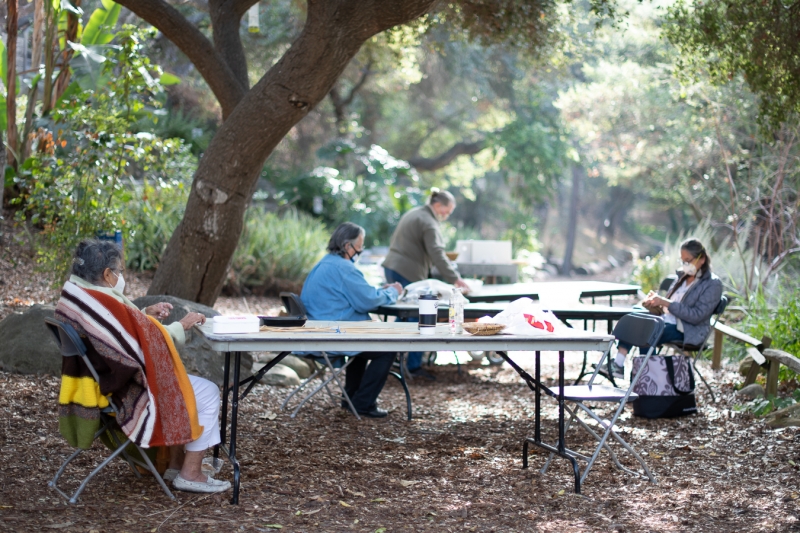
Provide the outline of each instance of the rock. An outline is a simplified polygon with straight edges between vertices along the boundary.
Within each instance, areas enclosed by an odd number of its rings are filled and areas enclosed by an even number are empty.
[[[279,364],[278,364],[265,374],[260,383],[276,386],[289,387],[295,387],[299,386],[301,382],[300,378],[292,368]],[[255,366],[256,370],[264,365],[258,362]]]
[[[54,317],[54,307],[36,304],[23,313],[17,313],[10,315],[0,323],[0,370],[26,374],[42,374],[61,375],[61,356],[55,341],[44,323],[44,317]],[[213,351],[198,332],[190,330],[187,334],[186,345],[177,347],[188,373],[208,378],[221,386],[223,379],[223,355]],[[181,319],[189,312],[199,312],[209,317],[220,314],[210,307],[169,296],[146,296],[134,300],[134,304],[141,307],[164,301],[173,304],[173,312],[162,323],[169,324]],[[240,373],[241,378],[249,377],[252,364],[252,358],[249,353],[243,352]]]
[[[292,355],[288,355],[279,362],[278,366],[282,365],[291,368],[297,374],[300,379],[306,379],[314,372],[313,363],[305,359]],[[258,361],[262,363],[267,363],[273,360],[277,353],[265,352],[258,357]]]
[[[60,375],[61,369],[61,356],[55,340],[44,322],[45,317],[54,317],[54,307],[36,304],[22,313],[13,313],[0,322],[0,370],[25,374],[43,374]]]
[[[557,276],[559,272],[557,266],[550,264],[546,263],[541,266],[541,270],[546,273],[550,276]]]
[[[766,421],[767,425],[773,428],[790,427],[800,427],[800,418],[797,416],[800,415],[800,403],[796,403],[792,405],[771,413]]]
[[[740,375],[744,376],[748,375],[751,367],[754,363],[753,359],[750,355],[746,355],[742,360],[739,365],[739,371]],[[763,373],[764,371],[762,368],[761,372]]]
[[[627,249],[622,249],[615,252],[615,256],[623,263],[627,263],[632,261],[634,257],[634,251]]]
[[[744,387],[735,393],[737,395],[751,400],[757,398],[762,398],[766,395],[764,389],[759,383],[754,383]]]
[[[176,345],[188,373],[206,378],[220,386],[223,381],[224,354],[213,351],[200,333],[190,329],[186,335],[186,343],[182,346]],[[134,304],[141,308],[161,302],[166,302],[173,305],[172,313],[161,323],[168,325],[181,319],[190,312],[197,312],[209,317],[217,316],[221,314],[208,306],[166,295],[142,296],[132,301]],[[240,380],[251,375],[253,360],[250,352],[242,352],[240,374]]]

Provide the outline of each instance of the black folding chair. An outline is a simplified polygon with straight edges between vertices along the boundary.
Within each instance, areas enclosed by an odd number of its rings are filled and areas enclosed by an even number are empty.
[[[669,289],[672,285],[678,278],[678,276],[673,274],[668,276],[663,279],[657,291],[658,293],[663,295],[667,293]]]
[[[300,392],[315,379],[322,379],[321,383],[303,397],[290,416],[294,419],[302,406],[320,391],[325,389],[330,399],[336,404],[337,400],[328,386],[332,381],[337,384],[342,394],[341,399],[346,403],[353,414],[360,420],[359,416],[350,399],[341,380],[348,365],[352,362],[353,358],[341,355],[334,355],[323,352],[316,352],[305,354],[292,353],[294,356],[313,362],[315,371],[290,393],[281,406],[281,410],[285,409],[291,399]],[[297,294],[289,292],[281,292],[280,296],[287,313],[293,316],[307,317],[306,308]],[[411,421],[412,413],[410,394],[405,378],[405,373],[402,367],[402,355],[399,371],[393,371],[389,373],[399,381],[405,392],[407,404],[407,418]]]
[[[564,400],[574,405],[565,405],[565,410],[570,413],[570,418],[565,427],[565,434],[574,421],[599,442],[591,457],[567,448],[563,452],[572,461],[575,470],[577,491],[588,475],[601,450],[606,449],[617,468],[634,475],[638,473],[622,465],[614,451],[608,445],[608,437],[612,437],[638,461],[648,479],[655,484],[655,479],[643,459],[615,430],[615,425],[627,402],[636,400],[638,396],[633,389],[655,348],[656,343],[664,330],[663,318],[648,314],[632,313],[622,317],[613,329],[613,335],[619,340],[638,346],[650,346],[639,372],[633,377],[627,389],[593,384],[605,358],[610,356],[610,350],[605,352],[588,383],[584,385],[564,386]],[[587,406],[585,402],[618,404],[610,421],[603,419]],[[526,438],[523,447],[523,468],[527,468],[529,443],[542,447],[535,439]],[[602,430],[602,436],[577,415],[580,410],[596,422]],[[578,479],[579,471],[575,459],[585,460],[587,465]],[[539,384],[540,388],[547,394],[557,399],[558,392]],[[556,452],[551,452],[541,472],[546,472]]]
[[[306,309],[300,298],[297,294],[289,292],[281,292],[280,297],[287,312],[290,316],[295,316],[303,318],[307,318],[307,314]]]
[[[100,410],[100,428],[94,435],[95,440],[105,435],[115,447],[114,451],[103,461],[82,481],[77,489],[71,496],[61,490],[57,485],[59,479],[65,471],[67,466],[85,450],[80,448],[70,455],[58,470],[55,476],[48,484],[71,503],[76,503],[80,495],[91,479],[117,456],[122,455],[138,478],[142,477],[136,467],[138,466],[151,472],[166,495],[171,499],[175,499],[152,463],[145,450],[131,441],[120,431],[116,421],[118,410],[112,397],[108,396],[108,406]],[[99,377],[88,357],[85,343],[75,329],[70,325],[51,318],[45,318],[46,324],[54,336],[61,353],[62,357],[80,357],[91,373],[95,381],[99,383]],[[128,446],[133,446],[143,461],[133,456],[128,450]]]
[[[697,362],[708,347],[707,341],[714,329],[714,327],[725,310],[729,302],[727,297],[723,295],[714,311],[712,316],[711,327],[707,336],[702,342],[696,345],[676,342],[664,344],[664,347],[671,349],[675,352],[689,357],[692,363],[694,370],[701,379],[709,392],[713,403],[717,403],[712,389],[709,384],[697,368]]]

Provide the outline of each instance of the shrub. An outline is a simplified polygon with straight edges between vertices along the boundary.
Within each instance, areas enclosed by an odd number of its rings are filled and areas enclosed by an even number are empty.
[[[188,163],[180,166],[184,171],[184,176],[179,172],[173,173],[174,179],[143,180],[139,183],[133,183],[131,188],[132,200],[125,204],[121,216],[126,223],[125,246],[126,267],[135,270],[150,270],[156,268],[172,234],[183,216],[188,196],[192,165]]]
[[[106,58],[99,67],[98,78],[80,78],[70,86],[48,119],[40,121],[41,126],[33,138],[31,157],[24,162],[15,181],[22,193],[13,202],[21,208],[17,213],[19,222],[29,217],[31,222],[41,228],[37,243],[38,263],[42,269],[52,273],[57,285],[64,279],[71,265],[71,257],[77,243],[100,232],[122,230],[130,244],[131,240],[123,212],[125,205],[136,200],[136,191],[128,184],[150,180],[160,181],[166,175],[175,173],[176,165],[186,169],[186,149],[179,140],[164,140],[145,132],[136,133],[134,126],[142,117],[152,115],[158,102],[154,95],[161,90],[158,80],[159,68],[151,65],[141,49],[146,35],[129,25],[115,35],[115,44],[102,47]]]
[[[310,216],[294,211],[288,211],[282,216],[259,207],[252,207],[246,212],[244,230],[238,246],[233,257],[226,290],[237,293],[247,290],[257,294],[274,294],[283,290],[298,292],[304,280],[312,268],[323,256],[329,237],[329,232],[323,224]]]
[[[646,258],[637,260],[632,273],[632,278],[642,289],[646,293],[650,291],[657,291],[661,282],[669,271],[662,252],[653,257],[647,256]]]
[[[760,339],[764,334],[772,339],[770,347],[788,352],[796,357],[800,357],[800,304],[798,300],[800,296],[800,288],[796,288],[791,292],[786,292],[780,298],[777,306],[771,307],[767,298],[760,292],[750,298],[748,314],[744,321],[745,328],[748,334]]]

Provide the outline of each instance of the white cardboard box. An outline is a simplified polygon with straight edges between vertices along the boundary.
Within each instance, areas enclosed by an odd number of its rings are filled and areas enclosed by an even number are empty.
[[[510,264],[512,261],[512,250],[511,241],[485,240],[458,240],[456,246],[456,250],[459,254],[457,260],[459,262],[477,264],[481,263],[488,264]]]
[[[212,332],[215,334],[238,333],[255,333],[259,332],[260,322],[259,318],[255,315],[239,315],[237,316],[217,316],[213,317]]]

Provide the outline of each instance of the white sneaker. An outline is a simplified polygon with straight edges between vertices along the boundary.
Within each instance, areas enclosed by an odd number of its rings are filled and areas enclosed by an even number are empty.
[[[187,481],[178,474],[173,482],[173,487],[178,490],[189,492],[202,493],[216,493],[223,492],[230,489],[231,485],[229,481],[215,480],[212,476],[207,476],[207,481]]]
[[[179,473],[179,469],[174,469],[168,468],[164,473],[162,477],[163,481],[173,481]]]

